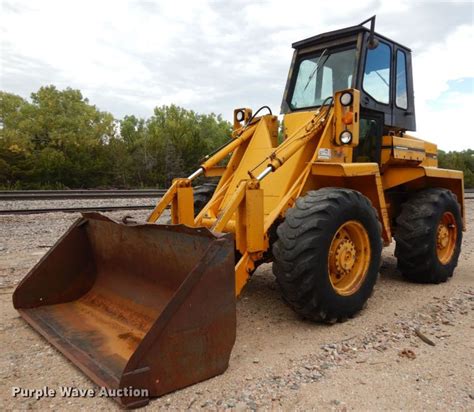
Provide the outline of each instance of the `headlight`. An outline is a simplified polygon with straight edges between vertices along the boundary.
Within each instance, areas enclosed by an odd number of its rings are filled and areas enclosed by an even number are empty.
[[[352,103],[353,97],[351,93],[347,92],[344,93],[340,95],[340,103],[344,106],[348,106]]]
[[[236,119],[238,122],[242,122],[244,120],[245,116],[245,114],[243,110],[240,110],[236,112]]]
[[[347,144],[351,143],[352,139],[352,133],[349,131],[343,131],[340,135],[340,139],[341,143],[346,144]]]

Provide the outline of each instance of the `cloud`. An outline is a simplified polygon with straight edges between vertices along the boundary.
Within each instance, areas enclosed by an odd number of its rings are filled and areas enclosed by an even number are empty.
[[[305,0],[290,5],[287,0],[265,1],[235,0],[224,2],[218,0],[161,2],[148,0],[45,0],[38,2],[23,0],[2,0],[0,75],[1,89],[27,96],[42,85],[53,84],[61,88],[68,86],[81,89],[91,102],[119,117],[129,114],[149,116],[156,105],[175,103],[197,111],[221,113],[230,120],[233,107],[270,105],[274,112],[278,112],[292,54],[291,43],[325,31],[356,24],[377,13],[377,30],[413,48],[415,65],[415,86],[419,132],[431,133],[425,137],[442,144],[450,141],[441,130],[447,130],[451,122],[447,118],[435,128],[432,122],[433,109],[429,103],[449,90],[449,81],[472,76],[472,65],[466,65],[469,49],[461,49],[472,42],[472,4],[467,2],[390,1],[372,0],[325,2]],[[470,144],[459,142],[459,148]]]
[[[415,102],[417,119],[417,135],[437,143],[439,147],[445,150],[458,150],[474,147],[474,136],[466,125],[465,119],[472,117],[471,109],[474,105],[474,91],[472,87],[472,82],[459,82],[459,80],[474,78],[474,61],[470,52],[474,39],[474,29],[472,25],[461,25],[442,42],[434,43],[414,57]],[[456,85],[455,80],[458,80],[458,87],[463,92],[455,91]]]

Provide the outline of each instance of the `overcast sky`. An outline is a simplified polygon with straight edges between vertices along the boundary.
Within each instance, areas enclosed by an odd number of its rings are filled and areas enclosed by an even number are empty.
[[[415,93],[418,136],[436,143],[444,150],[474,148],[474,128],[469,122],[473,118],[474,98],[473,30],[474,10],[472,1],[360,0],[344,1],[261,1],[239,0],[222,1],[132,0],[0,0],[0,43],[0,89],[26,97],[43,85],[53,84],[60,88],[70,87],[80,89],[90,102],[120,118],[127,114],[149,117],[155,106],[174,103],[202,113],[220,113],[229,120],[234,107],[259,107],[267,104],[278,114],[292,53],[291,43],[322,32],[357,24],[376,13],[377,17],[376,30],[413,49]]]

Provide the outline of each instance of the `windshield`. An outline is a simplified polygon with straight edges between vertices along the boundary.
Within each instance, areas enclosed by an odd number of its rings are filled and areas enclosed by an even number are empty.
[[[290,102],[290,108],[295,109],[320,106],[327,97],[333,96],[334,92],[351,87],[354,69],[356,53],[355,48],[347,50],[339,51],[318,51],[316,54],[308,55],[300,59],[297,68],[296,80]]]

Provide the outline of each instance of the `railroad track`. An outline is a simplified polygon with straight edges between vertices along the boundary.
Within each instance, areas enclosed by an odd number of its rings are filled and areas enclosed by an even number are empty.
[[[162,196],[166,190],[158,189],[137,189],[135,190],[51,190],[32,191],[28,190],[22,191],[0,191],[0,200],[49,200],[72,199],[100,199],[123,198],[157,198]],[[149,210],[153,209],[154,205],[129,205],[123,206],[110,205],[106,206],[65,207],[35,208],[9,209],[0,209],[0,215],[17,215],[38,214],[62,212],[67,213],[90,212],[105,212],[125,210]],[[467,189],[465,192],[465,200],[474,200],[474,189]]]
[[[98,199],[121,198],[154,198],[163,196],[163,194],[167,191],[163,189],[144,189],[122,190],[88,190],[85,189],[81,190],[28,190],[6,191],[0,191],[0,200],[10,201],[25,200],[49,200],[72,199]]]
[[[48,208],[26,209],[10,209],[0,210],[0,215],[22,215],[35,214],[54,213],[61,212],[66,213],[89,212],[107,212],[125,210],[150,210],[154,208],[154,205],[137,205],[135,206],[132,205],[128,206],[102,206],[80,207],[66,207]]]
[[[24,201],[67,200],[90,199],[113,199],[136,198],[158,198],[164,195],[166,191],[162,189],[143,189],[121,190],[114,189],[108,190],[92,190],[83,189],[79,190],[29,190],[7,191],[0,191],[0,206],[2,201]],[[0,209],[0,215],[4,215],[19,214],[23,215],[30,214],[39,214],[61,212],[67,213],[88,212],[104,212],[126,210],[148,210],[153,208],[153,205],[127,205],[123,206],[111,205],[103,206],[87,206],[32,208],[10,209]]]

